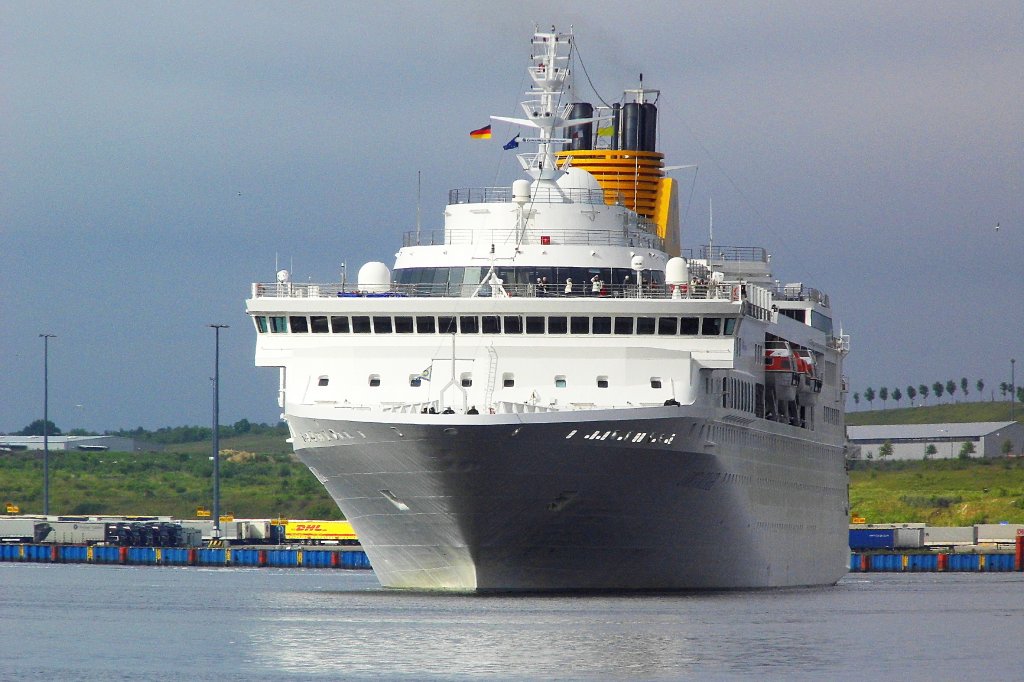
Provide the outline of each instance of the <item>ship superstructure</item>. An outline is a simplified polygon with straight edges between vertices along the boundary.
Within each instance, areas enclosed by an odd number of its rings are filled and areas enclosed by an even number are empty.
[[[717,246],[683,250],[679,242],[677,190],[657,151],[657,90],[630,90],[611,108],[570,100],[572,34],[537,32],[528,73],[534,83],[520,117],[492,117],[521,127],[537,151],[518,155],[527,177],[508,186],[451,190],[442,232],[408,232],[392,269],[379,262],[363,265],[356,284],[297,284],[282,270],[276,282],[254,284],[247,308],[257,330],[256,365],[280,368],[279,400],[297,453],[329,491],[356,530],[383,586],[463,590],[658,589],[759,587],[834,583],[846,570],[848,514],[842,364],[849,342],[835,329],[829,297],[802,284],[776,285],[763,248]]]

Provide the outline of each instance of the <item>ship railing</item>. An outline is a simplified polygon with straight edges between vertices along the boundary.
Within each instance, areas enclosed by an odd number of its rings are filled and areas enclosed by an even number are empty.
[[[767,251],[762,247],[745,246],[741,247],[731,246],[703,245],[695,248],[684,249],[682,255],[688,259],[698,259],[723,262],[728,261],[749,261],[767,263],[768,259]]]
[[[456,229],[421,231],[408,231],[403,236],[403,247],[445,245],[471,245],[475,244],[516,246],[525,244],[542,245],[617,246],[664,250],[664,240],[658,236],[654,225],[645,221],[637,221],[635,229],[598,230],[594,229],[544,229],[528,228],[517,235],[514,230],[492,230]]]
[[[500,285],[481,284],[391,284],[385,291],[361,291],[358,286],[350,284],[289,283],[253,283],[252,298],[380,298],[403,297],[431,298],[510,297],[535,298],[557,298],[660,299],[725,300],[736,302],[742,300],[742,285],[738,283],[672,285],[643,283],[638,289],[637,284],[602,284],[597,292],[591,282],[568,285],[553,283],[504,283]]]
[[[797,301],[810,301],[818,303],[824,307],[830,307],[829,295],[817,289],[805,286],[801,283],[789,283],[771,288],[775,298],[780,300]]]
[[[603,189],[566,188],[557,190],[544,190],[534,191],[527,205],[532,204],[567,203],[598,204],[605,204],[605,195]],[[511,187],[476,187],[472,188],[458,188],[449,190],[448,205],[480,203],[512,203],[513,198]]]

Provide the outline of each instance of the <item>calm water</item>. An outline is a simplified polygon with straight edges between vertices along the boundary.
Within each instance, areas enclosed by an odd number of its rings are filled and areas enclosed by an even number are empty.
[[[1008,680],[1024,678],[1024,574],[875,574],[850,576],[833,588],[740,593],[571,596],[463,596],[402,593],[382,590],[370,571],[168,568],[0,563],[0,623],[4,629],[0,658],[0,679],[103,680],[150,678],[206,680],[376,677],[381,678],[570,678],[649,679],[765,677],[775,679],[958,679]]]

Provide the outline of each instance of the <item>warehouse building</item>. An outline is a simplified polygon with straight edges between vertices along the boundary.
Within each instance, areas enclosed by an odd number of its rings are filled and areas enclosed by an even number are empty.
[[[969,455],[976,458],[985,457],[990,458],[1024,454],[1024,424],[1017,422],[978,422],[974,423],[954,423],[851,426],[847,428],[849,440],[860,448],[860,459],[880,459],[880,450],[887,441],[892,442],[893,452],[886,460],[905,460],[930,458],[935,459],[958,458],[965,443],[971,443],[975,451]]]
[[[51,451],[95,451],[132,452],[143,449],[137,446],[134,439],[117,436],[103,435],[99,436],[48,436],[48,446]],[[22,436],[0,435],[0,452],[7,451],[44,450],[44,436]],[[145,450],[151,450],[156,449],[147,443]]]

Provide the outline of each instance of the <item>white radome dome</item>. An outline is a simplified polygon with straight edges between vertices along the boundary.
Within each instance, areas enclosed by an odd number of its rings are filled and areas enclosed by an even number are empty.
[[[671,284],[686,284],[689,280],[688,266],[684,258],[678,257],[673,257],[666,262],[665,273],[666,283]]]
[[[389,291],[391,286],[391,273],[388,267],[382,262],[375,261],[364,264],[359,270],[357,280],[357,286],[360,291],[374,293],[381,293]]]
[[[570,167],[566,173],[557,180],[557,185],[563,189],[592,190],[602,190],[601,185],[591,173],[581,168]]]

